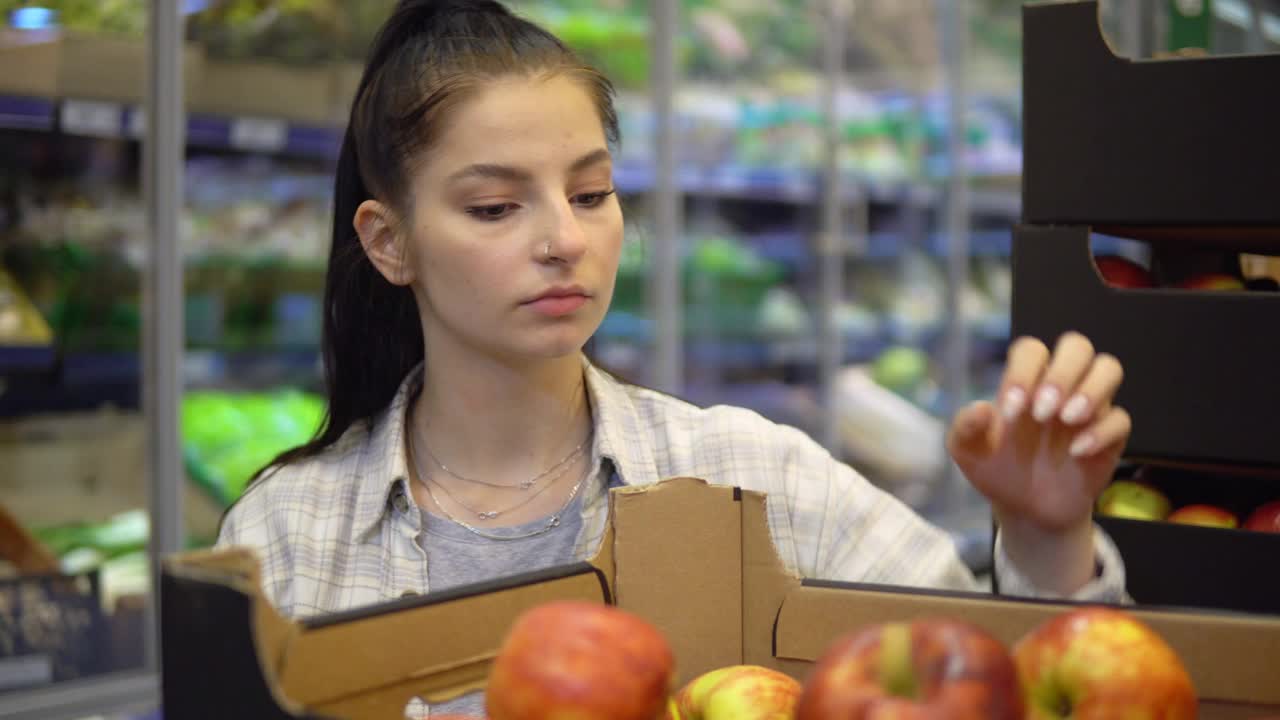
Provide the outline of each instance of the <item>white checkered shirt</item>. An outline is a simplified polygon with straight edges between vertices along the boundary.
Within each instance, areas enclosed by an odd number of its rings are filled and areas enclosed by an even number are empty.
[[[982,590],[978,582],[959,557],[950,536],[840,462],[803,432],[772,422],[749,410],[721,406],[702,409],[663,394],[622,383],[587,363],[585,370],[595,423],[593,455],[600,480],[584,489],[583,525],[575,547],[575,558],[587,559],[597,551],[607,522],[607,483],[643,486],[671,477],[687,476],[766,493],[769,524],[777,552],[788,568],[804,577],[961,590]],[[386,411],[370,426],[355,426],[323,454],[284,467],[251,486],[225,519],[217,544],[253,547],[261,558],[265,594],[286,615],[304,617],[385,601],[410,592],[427,593],[427,556],[418,542],[422,518],[408,489],[404,434],[406,411],[420,379],[420,368],[409,375]],[[1081,601],[1125,602],[1123,562],[1109,538],[1097,528],[1094,541],[1101,573],[1072,597]],[[997,539],[995,571],[1003,594],[1044,597],[1009,561]]]

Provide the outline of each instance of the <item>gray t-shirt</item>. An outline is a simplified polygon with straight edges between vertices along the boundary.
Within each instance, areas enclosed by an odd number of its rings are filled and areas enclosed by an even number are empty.
[[[423,532],[419,539],[427,553],[428,587],[433,592],[510,575],[566,564],[575,561],[574,550],[582,524],[582,500],[584,493],[579,493],[560,515],[560,523],[546,532],[535,536],[520,538],[546,526],[547,517],[523,525],[481,530],[487,535],[518,538],[507,540],[495,540],[479,536],[456,523],[423,511]],[[474,692],[430,708],[430,714],[458,713],[484,717],[484,693]]]

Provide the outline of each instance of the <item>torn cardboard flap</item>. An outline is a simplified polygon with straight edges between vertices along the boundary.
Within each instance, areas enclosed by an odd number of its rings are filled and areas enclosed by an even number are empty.
[[[839,636],[871,624],[930,616],[948,616],[982,625],[1009,644],[1039,622],[1074,606],[1066,604],[1014,600],[974,594],[804,581],[788,570],[773,545],[765,495],[679,477],[650,486],[610,491],[610,520],[597,556],[583,563],[350,611],[301,623],[287,621],[269,607],[258,584],[257,567],[249,550],[232,550],[181,555],[165,564],[165,587],[181,590],[165,596],[164,670],[199,667],[220,678],[235,677],[216,686],[178,674],[165,681],[166,706],[192,711],[182,717],[302,717],[297,707],[339,718],[399,718],[410,698],[442,699],[481,688],[507,630],[522,611],[554,599],[611,602],[654,623],[665,634],[676,656],[679,684],[703,671],[736,663],[766,665],[803,679],[813,661]],[[1202,719],[1253,717],[1280,709],[1280,618],[1136,610],[1179,652],[1203,698]],[[264,661],[198,645],[222,642],[251,627],[255,642],[240,644]],[[202,653],[240,669],[251,668],[251,676],[210,666]],[[291,709],[286,715],[239,703],[243,698]],[[171,637],[169,622],[187,625]],[[272,693],[252,692],[264,683]],[[185,607],[169,607],[170,596]]]

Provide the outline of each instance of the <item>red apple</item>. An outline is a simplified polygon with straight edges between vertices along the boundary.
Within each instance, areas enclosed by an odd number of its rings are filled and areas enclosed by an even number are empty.
[[[1122,518],[1144,520],[1161,520],[1167,517],[1171,508],[1170,500],[1155,487],[1147,483],[1134,480],[1119,480],[1113,482],[1103,490],[1097,502],[1097,510],[1102,515]]]
[[[1170,522],[1174,523],[1226,528],[1236,528],[1239,524],[1237,517],[1232,513],[1220,507],[1204,504],[1196,504],[1183,507],[1174,512],[1165,519]]]
[[[1024,709],[1016,669],[1005,646],[986,631],[966,623],[943,619],[924,619],[908,623],[891,623],[872,626],[833,642],[811,671],[797,708],[796,720],[887,720],[891,718],[947,718],[951,720],[1020,720]]]
[[[1249,516],[1242,527],[1247,530],[1265,532],[1280,533],[1280,499],[1258,507]]]
[[[1193,290],[1244,290],[1245,286],[1241,280],[1231,275],[1223,273],[1200,273],[1178,283],[1178,288]]]
[[[765,667],[750,665],[735,665],[707,672],[690,681],[676,695],[667,714],[667,720],[791,720],[802,689],[801,683],[788,675]]]
[[[574,718],[578,720],[655,720],[664,714],[672,683],[674,662],[671,648],[659,630],[640,617],[611,606],[584,602],[559,601],[538,606],[522,614],[508,633],[491,670],[486,691],[486,713],[493,720],[551,720],[555,718]]]
[[[1062,719],[1099,720],[1115,718],[1191,720],[1197,716],[1197,699],[1191,680],[1175,651],[1154,631],[1127,612],[1091,606],[1056,616],[1031,631],[1016,644],[1013,651],[1028,704],[1028,720]]]
[[[1121,256],[1108,255],[1095,257],[1095,263],[1104,281],[1111,287],[1126,288],[1155,288],[1155,283],[1149,271],[1140,264]]]

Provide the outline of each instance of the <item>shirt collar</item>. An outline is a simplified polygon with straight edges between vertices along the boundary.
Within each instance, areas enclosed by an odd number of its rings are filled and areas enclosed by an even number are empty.
[[[586,383],[592,404],[595,436],[596,452],[600,457],[611,460],[621,482],[627,485],[647,485],[659,481],[653,442],[654,429],[651,422],[645,420],[635,405],[635,386],[628,385],[607,372],[598,368],[584,358]]]
[[[409,496],[405,433],[408,408],[421,386],[422,363],[406,375],[389,405],[373,422],[355,471],[359,485],[352,529],[355,542],[364,541],[378,528],[397,496]],[[652,438],[653,429],[636,408],[634,396],[628,385],[595,366],[584,357],[584,369],[588,394],[592,405],[595,438],[593,452],[598,458],[610,460],[624,485],[645,485],[657,482],[658,477]]]
[[[379,525],[396,496],[411,497],[407,483],[409,477],[405,443],[405,430],[409,405],[416,396],[421,385],[422,364],[420,363],[406,375],[388,407],[377,416],[368,430],[368,436],[354,470],[357,474],[355,480],[359,486],[352,528],[353,538],[358,542],[365,540]]]

